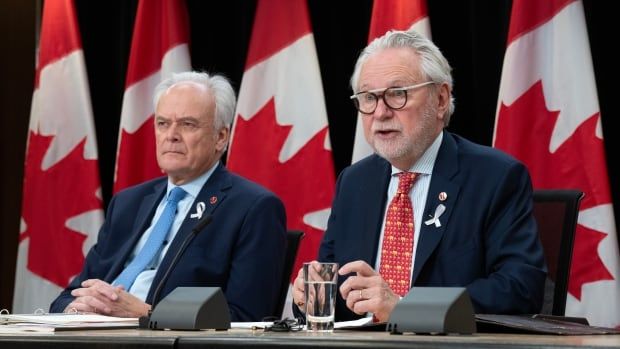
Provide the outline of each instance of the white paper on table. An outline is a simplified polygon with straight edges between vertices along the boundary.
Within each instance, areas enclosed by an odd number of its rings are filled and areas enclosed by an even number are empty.
[[[365,317],[355,320],[347,321],[335,322],[334,329],[345,328],[360,327],[374,323],[372,317]],[[269,326],[273,326],[273,322],[231,322],[231,329],[263,329]]]
[[[0,315],[0,324],[28,323],[35,324],[69,325],[72,324],[99,323],[125,323],[129,325],[134,324],[137,326],[138,322],[138,318],[132,318],[114,317],[96,314],[74,314],[56,313],[54,314],[24,314]]]
[[[344,321],[339,322],[335,322],[334,327],[334,329],[346,328],[357,327],[361,327],[370,324],[372,324],[374,318],[370,317],[365,317],[356,320]]]
[[[231,322],[231,329],[263,329],[267,327],[268,326],[272,326],[274,322]]]

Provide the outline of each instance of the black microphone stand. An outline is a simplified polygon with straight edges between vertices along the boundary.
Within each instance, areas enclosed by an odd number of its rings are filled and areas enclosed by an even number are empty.
[[[197,234],[203,230],[212,220],[212,215],[207,214],[202,220],[198,222],[189,235],[185,239],[169,265],[153,293],[151,310],[149,308],[148,314],[139,318],[139,328],[150,328],[150,319],[154,308],[155,308],[159,295],[176,264],[186,249],[189,244]]]

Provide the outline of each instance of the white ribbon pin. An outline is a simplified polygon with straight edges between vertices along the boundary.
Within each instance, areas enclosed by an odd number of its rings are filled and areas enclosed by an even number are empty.
[[[194,218],[201,219],[202,216],[206,206],[204,202],[199,202],[196,206],[196,212],[190,215],[190,218]]]
[[[434,217],[424,222],[427,226],[433,224],[437,227],[441,227],[441,224],[439,220],[439,217],[445,212],[446,208],[443,204],[439,204],[436,208],[434,215]]]

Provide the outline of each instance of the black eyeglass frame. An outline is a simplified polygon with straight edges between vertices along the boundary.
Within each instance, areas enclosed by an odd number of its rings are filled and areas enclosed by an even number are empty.
[[[361,91],[351,96],[350,97],[355,107],[360,113],[364,114],[369,115],[374,113],[378,105],[379,98],[381,98],[386,106],[393,110],[399,110],[405,107],[407,103],[408,99],[408,91],[437,83],[434,81],[427,81],[420,83],[403,87],[391,87],[376,89],[365,91]],[[388,90],[391,92],[405,92],[404,96],[405,96],[403,104],[399,106],[393,106],[386,100],[385,95]],[[363,94],[371,94],[374,98],[374,106],[371,111],[364,111],[360,109],[359,96]]]

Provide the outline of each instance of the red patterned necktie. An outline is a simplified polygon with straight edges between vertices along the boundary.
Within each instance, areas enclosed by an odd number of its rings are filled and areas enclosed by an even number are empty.
[[[402,172],[398,174],[399,180],[397,192],[389,205],[385,224],[383,242],[381,254],[380,274],[390,287],[392,291],[403,297],[409,290],[410,286],[414,230],[413,211],[412,204],[409,193],[418,174],[409,172]]]

